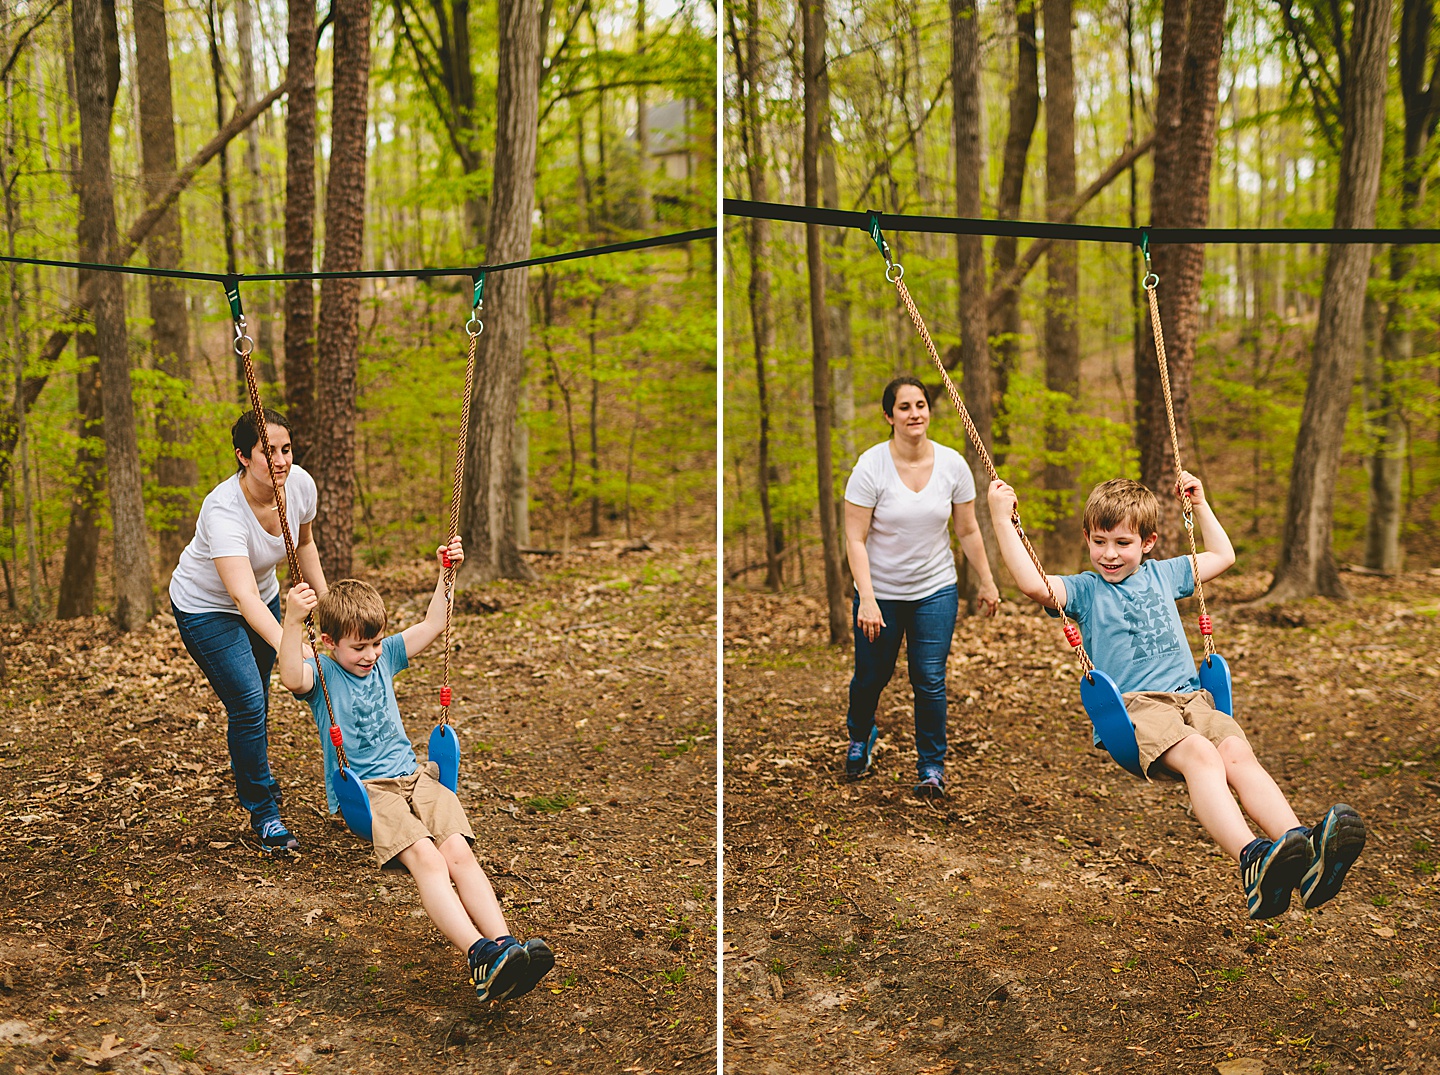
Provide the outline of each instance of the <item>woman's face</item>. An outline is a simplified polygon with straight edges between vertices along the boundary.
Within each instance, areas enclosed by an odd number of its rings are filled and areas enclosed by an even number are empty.
[[[918,439],[924,437],[930,421],[931,414],[925,394],[922,390],[912,385],[901,385],[897,391],[892,414],[885,416],[897,435],[911,436]]]
[[[267,423],[267,434],[269,439],[276,480],[279,486],[284,487],[293,459],[293,453],[290,432],[283,426],[273,423]],[[270,469],[266,464],[262,444],[258,441],[247,459],[238,448],[234,451],[239,464],[247,470],[252,480],[265,487],[270,487]]]

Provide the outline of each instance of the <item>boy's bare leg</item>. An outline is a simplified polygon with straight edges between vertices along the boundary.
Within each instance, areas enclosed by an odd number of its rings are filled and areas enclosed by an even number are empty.
[[[466,838],[458,833],[450,836],[440,845],[439,850],[448,869],[447,884],[452,880],[459,900],[470,919],[485,937],[492,939],[509,935],[509,930],[489,879],[477,861]]]
[[[1243,849],[1254,837],[1231,793],[1227,781],[1226,764],[1216,746],[1200,734],[1191,734],[1167,750],[1159,760],[1185,778],[1190,794],[1195,817],[1230,857],[1238,862]]]
[[[1225,764],[1226,779],[1238,794],[1242,808],[1264,831],[1270,838],[1277,839],[1286,831],[1301,825],[1288,801],[1273,779],[1259,762],[1248,742],[1237,736],[1228,736],[1218,746],[1218,751]]]
[[[425,911],[442,933],[463,952],[468,952],[480,935],[451,883],[449,869],[445,858],[431,839],[422,839],[401,852],[398,857],[410,872],[416,883]]]

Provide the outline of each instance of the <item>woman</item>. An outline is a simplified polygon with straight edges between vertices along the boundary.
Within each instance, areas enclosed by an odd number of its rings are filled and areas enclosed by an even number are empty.
[[[243,414],[231,429],[238,472],[215,487],[205,498],[197,519],[194,538],[182,552],[168,589],[183,644],[204,673],[227,711],[229,752],[238,796],[264,849],[284,853],[300,846],[280,818],[281,791],[270,772],[267,749],[268,684],[281,636],[279,587],[274,568],[287,559],[276,496],[278,486],[304,578],[321,595],[327,588],[310,528],[318,504],[314,478],[293,462],[290,430],[284,414],[267,409],[264,414],[275,473],[275,487],[263,450],[257,450],[259,435],[253,411]]]
[[[958,452],[927,439],[931,413],[923,383],[905,375],[886,385],[881,404],[893,437],[861,454],[845,488],[845,523],[848,559],[854,579],[855,671],[849,688],[847,776],[855,780],[868,774],[878,729],[874,717],[880,694],[892,676],[902,637],[907,638],[909,678],[913,687],[918,779],[914,793],[925,798],[943,796],[946,746],[946,666],[958,610],[958,579],[947,528],[951,521],[967,560],[982,580],[977,597],[986,616],[994,613],[1000,601],[974,511],[975,485],[969,466]]]

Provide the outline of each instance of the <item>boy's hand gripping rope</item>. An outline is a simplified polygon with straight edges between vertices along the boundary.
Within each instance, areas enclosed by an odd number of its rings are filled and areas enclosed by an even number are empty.
[[[251,356],[254,345],[246,330],[246,319],[242,311],[237,280],[231,277],[225,282],[226,295],[231,307],[235,330],[234,351],[242,361],[246,383],[261,447],[265,456],[285,548],[292,586],[304,581],[292,535],[288,523],[285,499],[278,484],[268,432],[268,425]],[[305,618],[307,639],[316,659],[315,667],[325,704],[329,725],[329,736],[335,747],[341,770],[349,766],[344,749],[342,733],[335,720],[319,656],[313,613]]]
[[[870,236],[886,262],[885,279],[894,285],[943,382],[947,392],[961,419],[967,435],[992,481],[1000,479],[993,461],[957,389],[944,366],[926,326],[903,281],[904,267],[893,260],[890,249],[880,232],[878,215],[872,214],[870,218]],[[1053,605],[1060,615],[1065,636],[1077,655],[1082,671],[1087,677],[1095,667],[1084,647],[1080,629],[1070,619],[1051,587],[1048,576],[1023,527],[1017,506],[1012,511],[1010,519],[1028,555],[1038,572]]]
[[[1213,622],[1207,611],[1202,583],[1198,567],[1198,554],[1194,530],[1193,505],[1183,490],[1183,470],[1166,353],[1157,294],[1159,278],[1153,271],[1150,254],[1148,233],[1142,231],[1141,247],[1147,269],[1141,283],[1147,298],[1173,452],[1176,476],[1176,492],[1182,504],[1183,522],[1189,542],[1193,576],[1200,609],[1199,624],[1206,661],[1215,655],[1215,649],[1212,638]]]
[[[452,689],[450,685],[451,637],[456,569],[448,554],[448,541],[459,533],[458,517],[468,442],[468,429],[474,380],[478,339],[484,328],[482,319],[485,273],[480,273],[475,278],[471,315],[465,326],[468,342],[468,353],[460,422],[453,472],[449,512],[450,525],[446,551],[442,552],[446,606],[442,684],[440,689],[441,723],[448,725],[449,706],[452,700]]]

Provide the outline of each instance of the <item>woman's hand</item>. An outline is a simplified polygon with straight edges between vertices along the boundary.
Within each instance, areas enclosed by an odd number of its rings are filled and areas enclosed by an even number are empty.
[[[979,587],[976,596],[983,616],[994,616],[998,611],[998,606],[1001,600],[996,583],[993,578],[984,580]]]
[[[870,642],[874,643],[885,624],[877,602],[873,597],[869,598],[861,597],[856,616],[856,625]]]

